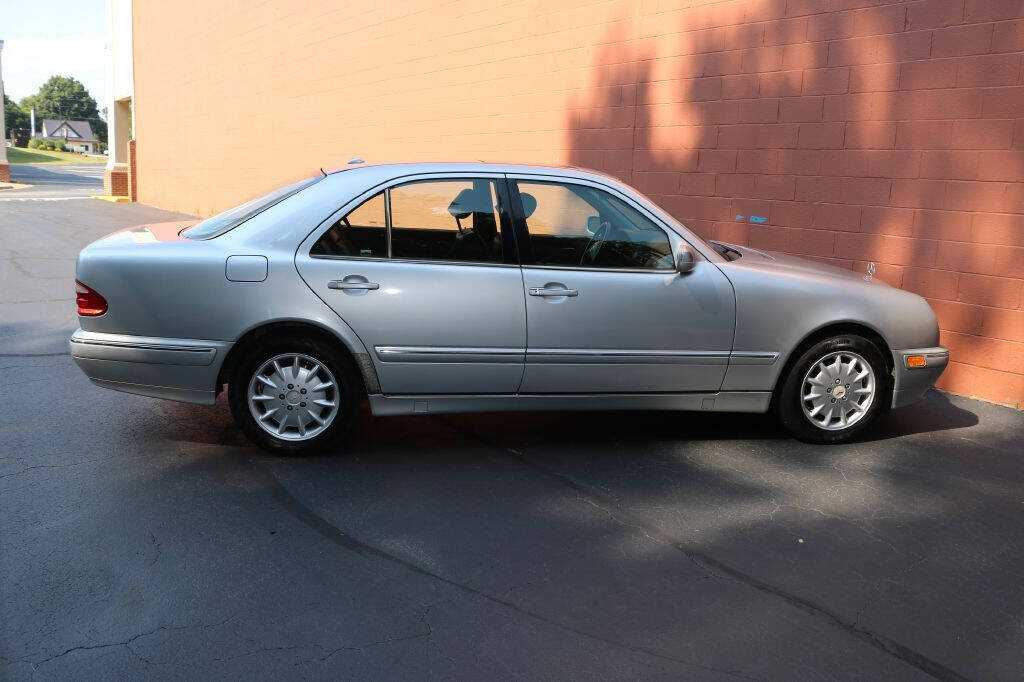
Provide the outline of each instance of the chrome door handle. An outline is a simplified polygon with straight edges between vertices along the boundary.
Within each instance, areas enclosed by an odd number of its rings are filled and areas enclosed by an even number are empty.
[[[340,280],[333,280],[328,282],[328,288],[336,290],[375,290],[379,289],[380,285],[374,282],[352,281]]]
[[[577,289],[556,288],[536,287],[529,288],[529,293],[531,296],[550,297],[557,297],[561,296],[566,297],[576,297],[580,294]]]

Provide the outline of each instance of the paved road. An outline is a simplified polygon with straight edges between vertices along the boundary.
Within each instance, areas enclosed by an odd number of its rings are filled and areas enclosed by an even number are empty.
[[[65,340],[75,325],[71,288],[75,252],[90,240],[117,227],[176,216],[142,206],[67,201],[0,204],[0,357],[4,398],[0,421],[0,679],[243,678],[261,679],[581,678],[620,679],[1019,679],[1024,665],[1024,417],[1012,410],[933,392],[920,406],[886,416],[872,440],[838,447],[813,447],[788,440],[768,418],[648,413],[472,415],[361,420],[360,433],[345,454],[286,460],[255,451],[236,431],[223,400],[209,409],[108,392],[89,384],[66,354]]]
[[[42,198],[87,198],[93,195],[103,193],[103,178],[104,164],[76,164],[72,165],[48,164],[10,164],[11,181],[31,184],[32,188],[15,190],[5,190],[0,193],[0,208],[5,203],[22,201],[27,199],[38,200]]]

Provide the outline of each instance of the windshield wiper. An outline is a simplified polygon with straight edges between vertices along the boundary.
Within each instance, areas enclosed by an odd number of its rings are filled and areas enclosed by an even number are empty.
[[[715,250],[719,252],[724,257],[731,262],[742,257],[742,253],[736,249],[721,243],[712,241],[710,243]]]

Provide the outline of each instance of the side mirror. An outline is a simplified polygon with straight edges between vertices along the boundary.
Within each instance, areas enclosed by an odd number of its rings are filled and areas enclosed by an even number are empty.
[[[683,275],[687,274],[694,270],[696,263],[696,257],[690,246],[684,244],[680,246],[676,253],[676,268],[679,273]]]
[[[600,216],[592,216],[588,217],[586,229],[589,234],[593,236],[598,232],[601,226],[602,221]]]

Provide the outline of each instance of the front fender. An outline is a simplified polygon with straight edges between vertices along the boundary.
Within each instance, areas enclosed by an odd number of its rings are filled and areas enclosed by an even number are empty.
[[[938,328],[934,313],[923,298],[912,293],[853,277],[839,277],[825,272],[819,273],[766,267],[755,261],[745,266],[742,259],[721,266],[735,288],[737,301],[734,352],[778,352],[777,361],[770,365],[730,365],[722,390],[773,390],[784,365],[805,338],[829,326],[845,324],[855,324],[869,328],[884,340],[889,349],[929,347],[938,345]]]

